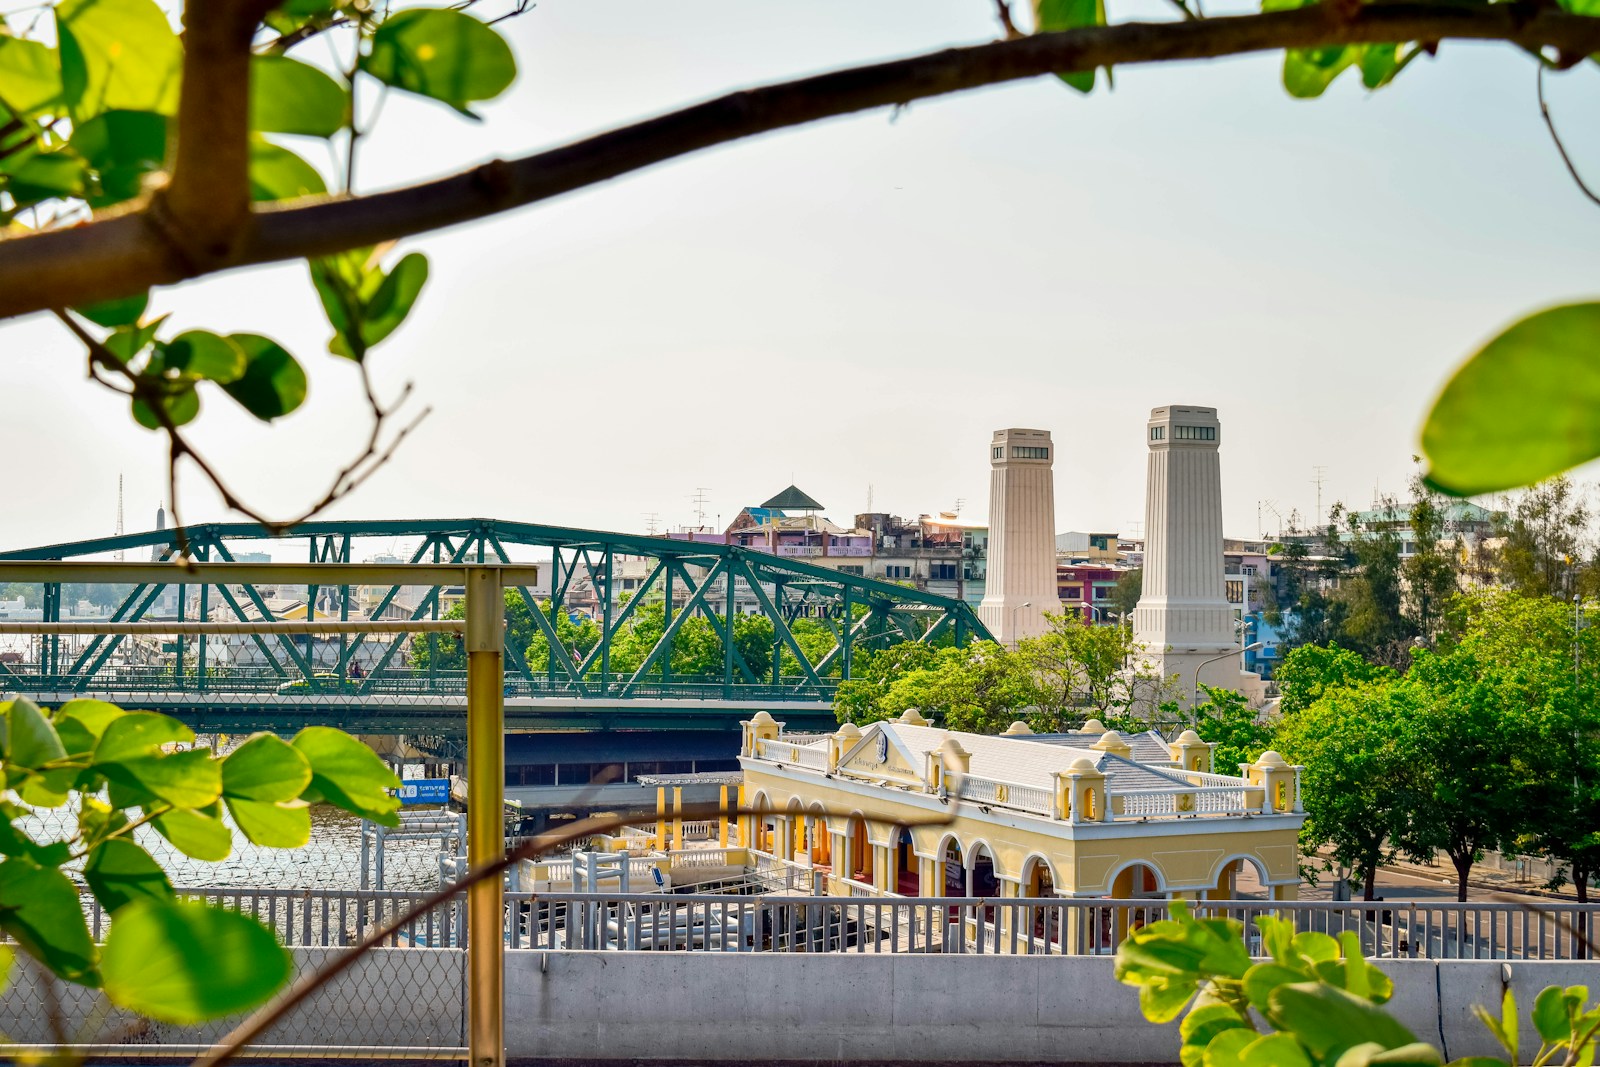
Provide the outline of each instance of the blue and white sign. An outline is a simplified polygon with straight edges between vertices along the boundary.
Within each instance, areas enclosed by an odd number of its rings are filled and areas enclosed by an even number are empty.
[[[404,781],[396,792],[403,806],[447,803],[449,799],[449,779],[413,779]]]

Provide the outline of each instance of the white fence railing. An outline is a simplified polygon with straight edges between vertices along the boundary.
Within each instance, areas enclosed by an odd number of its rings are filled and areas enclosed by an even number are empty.
[[[771,741],[763,740],[755,743],[755,753],[757,757],[781,763],[786,763],[821,771],[828,770],[828,753],[826,747],[815,747],[809,743],[798,743],[780,738]]]
[[[1113,812],[1120,806],[1120,812],[1114,817],[1124,819],[1177,817],[1201,814],[1242,814],[1258,810],[1258,805],[1250,805],[1244,788],[1210,788],[1187,789],[1141,790],[1111,794]]]
[[[961,777],[958,792],[961,799],[984,805],[994,805],[1049,817],[1053,812],[1053,798],[1051,789],[967,775]]]

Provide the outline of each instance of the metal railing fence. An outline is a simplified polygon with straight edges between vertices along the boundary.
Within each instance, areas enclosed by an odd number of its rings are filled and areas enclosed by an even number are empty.
[[[507,893],[504,930],[507,947],[538,949],[1004,953],[1096,956],[1113,952],[1128,931],[1169,916],[1167,901],[1051,898],[816,896],[807,882],[785,892],[752,879],[749,895],[648,893]],[[1600,930],[1600,905],[1495,903],[1235,900],[1192,903],[1198,914],[1232,917],[1242,923],[1253,955],[1262,953],[1254,918],[1269,914],[1292,920],[1298,930],[1357,934],[1364,956],[1383,958],[1569,960],[1594,958],[1583,939]],[[425,899],[427,894],[405,892],[226,888],[182,891],[185,896],[257,916],[292,947],[345,946]],[[385,941],[387,947],[461,948],[465,932],[464,904],[447,902],[405,924]],[[94,935],[102,937],[110,920],[86,893],[84,903]]]

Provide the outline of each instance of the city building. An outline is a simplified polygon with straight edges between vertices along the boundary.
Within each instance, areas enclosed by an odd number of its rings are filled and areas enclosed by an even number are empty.
[[[1020,721],[1001,737],[934,729],[913,709],[897,720],[841,728],[833,735],[787,735],[765,711],[742,723],[743,802],[774,814],[745,817],[740,839],[749,846],[823,870],[829,893],[856,895],[1237,899],[1250,886],[1278,901],[1297,898],[1299,883],[1297,837],[1302,821],[1300,770],[1271,751],[1233,773],[1212,766],[1213,747],[1188,730],[1169,743],[1153,732],[1124,737],[1092,721],[1078,734],[1033,736]]]
[[[1057,563],[1057,591],[1063,613],[1080,615],[1085,621],[1103,625],[1122,624],[1121,614],[1114,606],[1115,590],[1129,568],[1110,563]]]
[[[978,611],[987,629],[1002,643],[1013,644],[1021,638],[1038,635],[1047,630],[1046,613],[1059,614],[1055,553],[1053,473],[1054,448],[1049,431],[1011,427],[995,431],[990,445],[991,487],[986,589]]]

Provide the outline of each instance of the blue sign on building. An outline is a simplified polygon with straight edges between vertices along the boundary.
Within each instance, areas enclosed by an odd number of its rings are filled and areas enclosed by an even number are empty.
[[[411,779],[403,782],[397,794],[403,806],[447,803],[449,799],[449,779]]]

